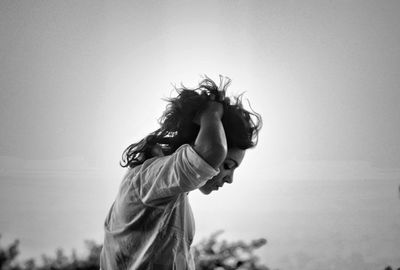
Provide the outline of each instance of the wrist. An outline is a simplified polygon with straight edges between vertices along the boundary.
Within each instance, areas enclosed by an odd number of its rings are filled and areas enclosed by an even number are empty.
[[[220,122],[221,120],[221,116],[216,112],[207,112],[202,114],[200,120],[200,124],[212,122]]]

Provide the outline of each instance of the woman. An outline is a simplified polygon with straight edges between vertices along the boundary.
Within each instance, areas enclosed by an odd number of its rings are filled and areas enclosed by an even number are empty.
[[[169,100],[169,104],[160,121],[161,127],[139,142],[131,145],[124,152],[121,166],[129,168],[120,186],[117,197],[106,218],[104,244],[101,256],[100,266],[102,270],[145,269],[165,270],[174,269],[194,269],[194,264],[190,249],[194,234],[194,220],[187,196],[190,191],[198,189],[205,195],[219,189],[226,183],[232,183],[234,170],[241,164],[246,150],[256,145],[262,118],[258,114],[244,110],[240,97],[231,100],[225,97],[225,92],[231,80],[220,76],[220,83],[219,87],[206,76],[197,89],[180,88],[177,97]]]

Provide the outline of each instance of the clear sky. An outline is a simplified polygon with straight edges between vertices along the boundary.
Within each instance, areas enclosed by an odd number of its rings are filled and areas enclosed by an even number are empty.
[[[78,1],[0,1],[0,226],[3,242],[20,237],[22,251],[31,256],[53,251],[56,247],[79,248],[85,238],[101,241],[103,220],[114,197],[124,170],[117,165],[124,147],[155,130],[166,103],[161,99],[174,95],[172,84],[195,86],[203,73],[216,79],[220,73],[232,79],[230,94],[245,93],[253,109],[263,116],[264,124],[258,147],[248,152],[233,185],[212,196],[205,197],[196,192],[191,195],[197,223],[198,238],[222,228],[231,239],[265,237],[270,241],[261,253],[268,265],[291,270],[302,264],[302,269],[318,269],[318,263],[333,264],[343,261],[360,267],[365,263],[377,265],[383,261],[400,264],[393,251],[400,247],[400,204],[397,193],[400,180],[400,18],[400,1]],[[331,244],[332,235],[340,242]],[[362,235],[354,236],[361,229]]]

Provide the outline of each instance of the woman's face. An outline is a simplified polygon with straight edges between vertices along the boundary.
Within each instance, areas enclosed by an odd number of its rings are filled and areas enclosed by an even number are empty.
[[[229,183],[229,184],[233,182],[233,177],[234,171],[241,163],[244,157],[246,150],[236,148],[232,148],[234,149],[229,149],[226,157],[223,163],[219,166],[220,173],[208,181],[200,188],[199,188],[201,192],[205,194],[209,194],[213,191],[215,191],[222,187],[225,183]]]

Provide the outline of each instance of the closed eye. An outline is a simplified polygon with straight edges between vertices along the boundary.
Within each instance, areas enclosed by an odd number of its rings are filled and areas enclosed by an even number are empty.
[[[231,170],[237,167],[235,163],[231,163],[226,162],[223,166],[225,170]]]
[[[232,165],[230,167],[229,164],[225,163],[224,164],[224,169],[226,170],[230,170]]]

